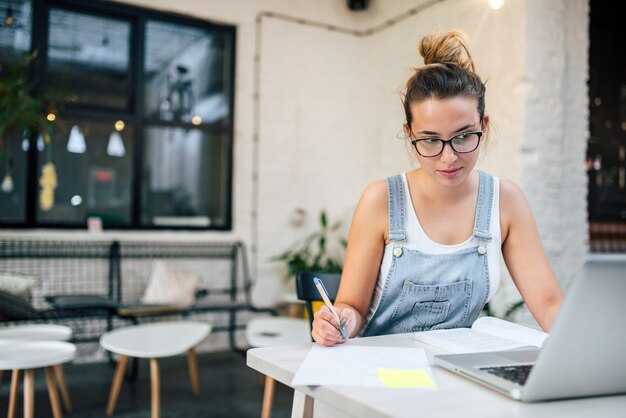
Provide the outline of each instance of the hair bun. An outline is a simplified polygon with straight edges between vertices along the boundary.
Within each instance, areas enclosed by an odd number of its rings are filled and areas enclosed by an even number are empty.
[[[462,32],[454,30],[428,34],[422,38],[418,48],[420,55],[423,57],[425,65],[440,63],[452,63],[458,65],[468,71],[475,72],[473,60],[467,44],[467,36]]]

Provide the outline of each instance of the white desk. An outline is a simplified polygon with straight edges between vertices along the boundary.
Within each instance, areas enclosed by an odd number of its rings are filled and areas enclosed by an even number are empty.
[[[537,403],[523,403],[512,400],[489,389],[433,365],[431,356],[446,352],[412,340],[412,333],[354,339],[349,344],[404,347],[425,347],[436,382],[439,386],[438,390],[361,388],[357,387],[299,387],[295,394],[293,416],[311,416],[311,409],[315,417],[448,417],[455,418],[460,416],[467,417],[495,418],[508,417],[548,418],[567,417],[626,417],[626,395]],[[247,354],[248,366],[288,386],[311,346],[307,343],[287,346],[258,348],[250,349]]]

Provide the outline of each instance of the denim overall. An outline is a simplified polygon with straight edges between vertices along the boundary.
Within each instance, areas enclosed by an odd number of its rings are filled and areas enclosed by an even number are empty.
[[[449,254],[429,254],[402,247],[407,238],[405,226],[405,197],[403,181],[401,175],[388,178],[389,230],[388,240],[393,244],[391,266],[383,288],[381,298],[374,314],[364,327],[361,336],[368,336],[462,327],[469,327],[476,320],[485,304],[489,293],[489,275],[487,259],[487,246],[491,240],[489,229],[494,188],[493,176],[479,171],[480,177],[473,236],[475,245]]]

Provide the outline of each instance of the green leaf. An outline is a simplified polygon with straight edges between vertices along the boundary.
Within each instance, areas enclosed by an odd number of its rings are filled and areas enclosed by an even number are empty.
[[[318,241],[319,245],[320,253],[325,253],[326,238],[325,236],[321,236]]]
[[[320,223],[323,228],[326,228],[327,224],[327,219],[326,212],[324,211],[322,211],[320,215]]]

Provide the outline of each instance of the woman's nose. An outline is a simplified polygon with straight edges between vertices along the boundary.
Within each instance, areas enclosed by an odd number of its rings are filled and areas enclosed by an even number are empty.
[[[459,158],[449,142],[448,142],[444,144],[444,147],[440,156],[440,159],[442,162],[449,163],[456,161]]]

